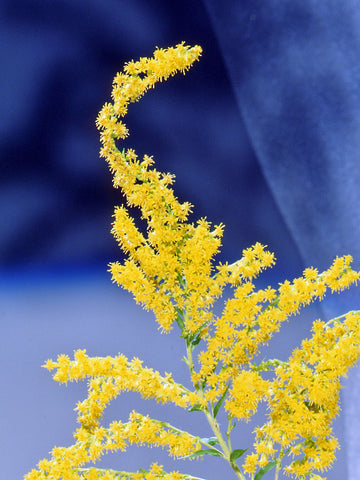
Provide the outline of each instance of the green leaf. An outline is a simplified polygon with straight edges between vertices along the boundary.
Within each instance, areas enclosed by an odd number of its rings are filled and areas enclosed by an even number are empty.
[[[202,336],[198,335],[191,341],[193,347],[194,347],[199,344],[200,340],[201,342],[201,337]]]
[[[231,425],[229,425],[227,433],[228,436],[231,432],[236,426],[236,421],[232,421],[233,419],[234,418],[228,415],[229,422],[231,419]]]
[[[199,456],[206,455],[218,456],[219,457],[224,455],[219,451],[214,449],[203,449],[198,451],[197,451],[185,457],[186,458],[194,458]]]
[[[197,411],[201,411],[205,408],[199,404],[197,404],[191,407],[187,410],[188,412]]]
[[[184,288],[185,288],[185,280],[184,276],[179,273],[178,272],[177,277],[178,281],[180,285]]]
[[[178,307],[174,307],[175,310],[179,316],[183,317],[184,313],[183,314],[183,310]]]
[[[176,321],[181,331],[183,332],[184,328],[184,324],[183,320],[179,314],[177,314],[175,318]]]
[[[230,461],[233,462],[244,454],[248,449],[236,449],[232,451],[230,457]]]
[[[227,393],[229,389],[230,385],[228,385],[225,391],[222,396],[219,400],[215,406],[213,411],[214,417],[215,419],[225,399]]]
[[[270,462],[255,475],[254,480],[259,480],[270,470],[275,466],[276,466],[277,462],[278,461],[274,460]]]
[[[201,441],[208,444],[209,445],[214,446],[214,445],[219,443],[217,438],[215,437],[211,437],[207,438],[202,438]]]

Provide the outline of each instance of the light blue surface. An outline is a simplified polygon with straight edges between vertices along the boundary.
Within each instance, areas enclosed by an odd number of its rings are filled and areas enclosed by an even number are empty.
[[[174,379],[188,385],[187,366],[180,360],[184,353],[184,346],[176,331],[167,335],[160,335],[152,313],[144,312],[132,299],[130,295],[112,284],[104,268],[104,272],[87,270],[58,275],[38,272],[35,276],[27,273],[3,276],[0,285],[0,303],[2,347],[0,353],[0,360],[2,376],[0,426],[3,442],[0,450],[1,478],[8,480],[21,479],[23,475],[35,467],[37,462],[48,455],[53,446],[67,446],[73,442],[72,433],[76,428],[74,407],[86,394],[85,383],[58,384],[52,380],[50,372],[40,367],[49,358],[55,359],[61,352],[71,356],[74,349],[85,348],[89,355],[115,355],[120,352],[131,358],[136,356],[144,360],[144,364],[162,372],[173,372]],[[136,470],[156,461],[168,468],[194,474],[210,480],[230,477],[232,472],[220,459],[211,457],[203,461],[170,461],[162,450],[132,447],[127,452],[104,457],[104,465],[118,469]],[[203,436],[212,436],[201,414],[196,412],[189,414],[175,406],[161,406],[152,401],[142,400],[137,394],[125,393],[107,408],[104,418],[105,425],[118,418],[124,421],[132,409],[172,423],[193,433]],[[285,325],[275,341],[270,344],[269,355],[285,359],[294,346],[309,333],[311,321],[321,314],[315,306],[304,310],[304,315],[295,317]],[[233,448],[246,448],[250,442],[251,432],[254,425],[250,423],[234,436]],[[344,448],[334,469],[327,475],[328,480],[345,479]],[[343,418],[337,424],[337,433],[343,445]],[[271,283],[275,284],[277,279],[270,278]]]

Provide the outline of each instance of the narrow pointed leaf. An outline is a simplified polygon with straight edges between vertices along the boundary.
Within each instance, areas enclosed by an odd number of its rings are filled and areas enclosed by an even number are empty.
[[[199,335],[198,335],[192,340],[191,344],[192,343],[193,348],[198,345],[201,340],[201,336]]]
[[[270,462],[255,475],[254,480],[259,480],[270,470],[276,465],[277,461],[275,460],[274,460]]]
[[[213,449],[203,449],[198,451],[197,451],[185,457],[186,458],[193,458],[204,455],[220,456],[224,456],[223,455],[220,451]]]
[[[183,317],[184,313],[182,312],[184,311],[177,307],[174,307],[175,310],[179,316]]]
[[[225,391],[222,396],[217,403],[214,408],[213,413],[214,415],[214,417],[215,419],[225,399],[227,393],[229,389],[229,385],[228,385]]]
[[[184,324],[183,320],[179,314],[177,315],[176,315],[175,319],[181,331],[183,332],[184,328]]]
[[[237,459],[241,457],[248,449],[235,449],[237,450],[233,450],[230,456],[230,461],[233,462]]]
[[[201,411],[205,408],[204,407],[198,404],[196,405],[195,405],[191,407],[187,410],[188,412],[197,411]]]

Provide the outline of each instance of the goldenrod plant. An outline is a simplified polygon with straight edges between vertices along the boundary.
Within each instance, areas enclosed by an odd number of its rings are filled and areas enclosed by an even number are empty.
[[[129,103],[139,100],[146,91],[179,71],[185,73],[201,54],[200,46],[190,47],[182,43],[174,47],[155,50],[153,57],[128,62],[113,82],[112,103],[105,103],[95,122],[101,133],[101,156],[106,158],[113,176],[113,185],[121,190],[128,204],[115,208],[112,232],[126,256],[124,261],[109,264],[113,281],[132,293],[137,303],[152,311],[162,331],[167,333],[175,326],[183,339],[191,389],[175,381],[172,374],[164,374],[144,366],[138,358],[130,360],[121,354],[115,357],[89,357],[84,350],[75,351],[73,360],[62,354],[44,365],[59,383],[88,379],[88,396],[76,406],[79,425],[74,434],[75,442],[71,447],[54,447],[50,459],[41,460],[36,468],[25,476],[25,480],[111,480],[115,479],[140,480],[194,480],[198,478],[186,473],[166,472],[157,462],[133,472],[94,467],[94,463],[106,452],[123,451],[132,444],[164,447],[173,458],[199,458],[214,455],[229,463],[229,474],[241,480],[259,480],[264,476],[278,479],[282,470],[293,478],[319,480],[321,472],[331,467],[339,446],[332,430],[332,422],[339,413],[340,380],[357,361],[360,349],[360,311],[352,311],[329,321],[317,320],[313,323],[312,336],[295,349],[287,361],[275,359],[259,360],[259,349],[265,346],[286,320],[299,312],[300,308],[323,298],[327,290],[338,293],[358,281],[360,273],[351,269],[351,256],[336,258],[330,267],[321,273],[315,268],[307,268],[299,278],[281,283],[275,288],[256,289],[254,282],[261,272],[275,263],[274,255],[259,243],[243,251],[241,259],[231,264],[213,262],[221,246],[224,225],[213,226],[204,217],[193,223],[188,220],[193,205],[179,202],[173,191],[174,175],[156,171],[152,157],[146,155],[140,160],[133,149],[119,149],[117,142],[129,136],[127,128],[121,119],[127,112]],[[209,428],[209,437],[201,438],[176,426],[132,411],[126,421],[115,420],[106,427],[100,423],[107,404],[124,391],[133,391],[164,404],[172,403],[196,415],[205,415]],[[243,422],[248,422],[255,413],[261,401],[267,405],[265,422],[254,429],[254,444],[246,447],[232,444],[232,430]],[[137,207],[147,225],[146,233],[138,229],[129,207]],[[225,287],[231,291],[218,315],[213,312],[214,303],[224,294]],[[220,411],[229,420],[223,431],[216,419]]]

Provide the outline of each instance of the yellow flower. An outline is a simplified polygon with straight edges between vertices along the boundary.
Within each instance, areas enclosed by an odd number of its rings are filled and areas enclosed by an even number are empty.
[[[248,421],[251,416],[256,412],[258,404],[261,400],[269,394],[269,390],[270,382],[265,381],[258,372],[244,370],[238,374],[233,381],[232,387],[230,391],[230,397],[226,402],[226,410],[233,416]]]

